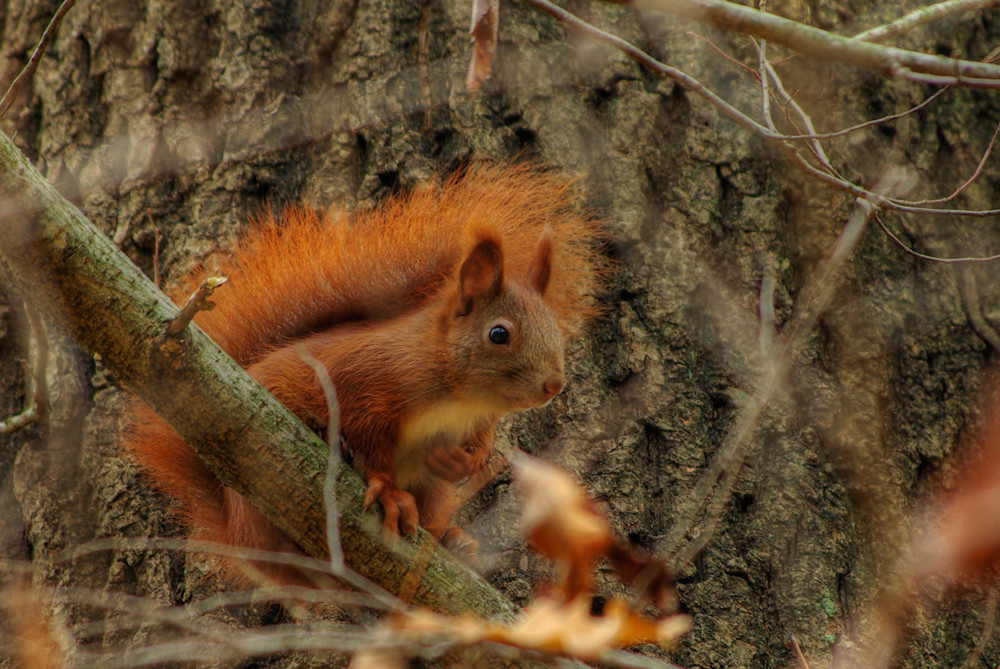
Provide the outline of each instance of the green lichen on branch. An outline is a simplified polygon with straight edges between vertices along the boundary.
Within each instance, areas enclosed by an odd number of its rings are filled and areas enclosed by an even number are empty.
[[[325,444],[197,328],[191,327],[180,337],[181,345],[167,344],[162,332],[179,311],[140,270],[37,172],[6,135],[0,134],[0,195],[5,233],[0,240],[0,263],[18,291],[65,328],[83,348],[98,355],[118,380],[164,417],[188,441],[222,482],[244,495],[310,555],[327,557],[323,496],[326,462]],[[341,538],[348,566],[395,594],[405,587],[413,591],[413,603],[446,613],[469,611],[488,617],[511,618],[515,609],[482,579],[453,559],[423,531],[414,549],[427,566],[415,574],[407,551],[386,547],[378,538],[378,521],[363,522],[361,507],[364,485],[357,473],[343,465],[337,490],[341,516]]]

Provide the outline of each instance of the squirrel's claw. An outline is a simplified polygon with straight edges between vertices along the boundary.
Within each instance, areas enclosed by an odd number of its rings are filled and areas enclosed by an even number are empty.
[[[383,525],[383,532],[386,537],[393,539],[398,538],[400,534],[411,535],[416,534],[418,523],[418,513],[415,500],[412,494],[399,490],[384,490],[378,498],[383,507],[385,514]]]
[[[384,477],[378,476],[372,476],[369,480],[367,489],[363,501],[363,511],[367,511],[377,499],[379,499],[384,489],[388,486],[388,482]]]
[[[479,545],[477,540],[474,539],[457,526],[453,526],[445,529],[441,534],[439,538],[440,543],[447,549],[467,561],[474,561],[477,557]]]
[[[381,504],[384,510],[383,533],[389,539],[398,538],[402,534],[411,535],[416,533],[417,529],[419,516],[415,499],[412,494],[396,488],[385,477],[376,475],[370,478],[364,499],[363,506],[366,511],[377,499]]]

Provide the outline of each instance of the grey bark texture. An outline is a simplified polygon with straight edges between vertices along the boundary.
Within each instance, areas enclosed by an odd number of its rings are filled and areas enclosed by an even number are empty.
[[[584,203],[605,222],[616,267],[604,315],[570,358],[568,387],[550,406],[505,421],[501,439],[573,470],[604,507],[619,534],[663,555],[682,554],[699,533],[671,531],[677,521],[692,517],[698,480],[748,411],[769,362],[760,352],[762,280],[774,277],[774,323],[780,336],[851,216],[852,200],[804,176],[777,152],[677,86],[655,77],[617,52],[568,34],[549,18],[521,4],[503,4],[495,74],[475,100],[464,93],[470,3],[447,1],[270,2],[218,3],[108,0],[71,9],[31,83],[0,125],[48,178],[145,271],[165,287],[242,230],[258,211],[292,202],[362,208],[472,159],[529,158],[581,176]],[[673,653],[642,649],[687,667],[783,667],[795,664],[794,639],[815,668],[847,647],[908,537],[910,522],[932,492],[947,485],[978,424],[996,408],[983,402],[993,350],[976,331],[1000,320],[1000,289],[992,263],[959,270],[906,256],[874,226],[867,227],[840,275],[829,280],[829,303],[791,358],[791,367],[730,470],[737,474],[710,542],[678,571],[678,593],[695,626]],[[166,501],[150,491],[116,445],[122,392],[100,363],[83,354],[51,324],[51,419],[0,440],[0,557],[34,562],[36,584],[136,593],[165,605],[198,601],[217,587],[204,561],[169,551],[104,551],[53,564],[53,556],[96,537],[180,536]],[[846,174],[869,187],[894,166],[918,176],[914,199],[947,194],[972,173],[998,118],[997,93],[954,89],[919,114],[830,143],[834,161]],[[692,32],[754,67],[757,55],[748,39],[664,15],[595,3],[576,3],[570,8],[697,77],[750,114],[760,109],[758,82]],[[932,91],[833,63],[773,51],[786,87],[825,130],[908,109]],[[940,601],[916,615],[897,664],[907,667],[997,666],[1000,642],[995,634],[974,657],[997,597],[989,585]],[[504,473],[462,511],[466,529],[484,545],[479,571],[518,605],[529,601],[551,568],[527,548],[517,530],[518,494]],[[1000,234],[993,219],[885,215],[883,220],[915,248],[938,256],[1000,253]],[[783,1],[768,4],[768,11],[849,35],[890,20],[917,3]],[[900,40],[899,46],[983,59],[1000,39],[996,10],[935,23]],[[58,2],[0,2],[1,85],[15,77]],[[24,319],[18,296],[3,284],[6,305],[0,314],[0,412],[13,415],[23,404]],[[86,639],[94,649],[139,648],[169,634],[156,624],[135,629],[112,622]],[[991,160],[957,206],[992,208],[1000,174]],[[53,608],[66,625],[105,620],[106,612],[57,595]],[[281,612],[260,604],[215,614],[235,626],[272,622]],[[982,312],[974,329],[961,294],[968,271]],[[262,666],[307,666],[314,658],[289,656],[258,660]],[[598,574],[602,597],[624,589],[603,566]]]

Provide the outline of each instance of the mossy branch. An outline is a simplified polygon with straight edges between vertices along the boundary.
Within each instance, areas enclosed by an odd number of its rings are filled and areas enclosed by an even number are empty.
[[[118,380],[162,416],[186,439],[223,483],[239,491],[312,556],[327,558],[323,496],[327,446],[193,324],[177,337],[164,336],[167,326],[178,315],[178,308],[105,236],[46,182],[5,134],[0,133],[0,262],[15,282],[15,289],[68,331],[83,348],[97,355]],[[405,592],[413,603],[446,613],[471,611],[485,617],[512,618],[515,608],[473,572],[456,561],[423,530],[416,541],[390,550],[379,538],[380,523],[373,512],[362,514],[363,481],[355,471],[342,465],[337,494],[340,511],[341,541],[348,566],[393,593]]]

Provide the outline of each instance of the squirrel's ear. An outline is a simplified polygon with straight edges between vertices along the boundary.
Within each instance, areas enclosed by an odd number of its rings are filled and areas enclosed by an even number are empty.
[[[459,272],[459,300],[458,315],[466,315],[472,311],[475,301],[492,297],[501,291],[503,280],[503,259],[501,249],[495,240],[486,238],[480,241],[465,258]]]
[[[550,226],[546,225],[538,240],[533,258],[527,273],[527,281],[539,294],[544,295],[550,279],[552,266],[552,231]]]

